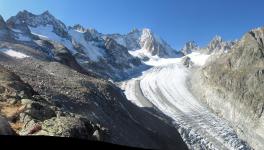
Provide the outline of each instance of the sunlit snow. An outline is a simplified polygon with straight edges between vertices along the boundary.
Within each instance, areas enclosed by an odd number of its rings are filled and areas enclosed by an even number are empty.
[[[244,142],[240,140],[233,129],[229,126],[227,122],[208,110],[209,109],[193,96],[188,87],[186,81],[191,72],[190,69],[185,67],[182,63],[182,58],[178,58],[166,59],[159,58],[155,59],[151,59],[145,63],[154,67],[146,71],[140,76],[121,83],[121,88],[125,90],[125,94],[130,101],[140,107],[149,107],[158,109],[168,116],[172,118],[179,127],[179,131],[185,142],[189,145],[191,149],[198,149],[202,147],[212,149],[241,149],[245,148]],[[188,55],[196,66],[204,65],[206,61],[210,56],[196,52]]]
[[[69,32],[70,34],[76,41],[77,42],[85,47],[85,52],[92,61],[99,61],[97,60],[101,57],[103,57],[104,51],[104,50],[97,47],[92,44],[92,43],[85,40],[84,35],[83,33],[75,30],[72,30]]]
[[[0,52],[6,53],[5,54],[15,58],[21,59],[29,57],[29,56],[20,52],[15,51],[11,49],[0,49]]]
[[[34,27],[29,27],[31,31],[31,33],[38,36],[43,39],[50,40],[63,44],[65,46],[74,54],[76,53],[76,50],[74,49],[72,44],[71,41],[65,38],[63,38],[59,36],[55,33],[53,31],[53,27],[52,25],[48,25],[44,26],[40,25],[42,26]]]

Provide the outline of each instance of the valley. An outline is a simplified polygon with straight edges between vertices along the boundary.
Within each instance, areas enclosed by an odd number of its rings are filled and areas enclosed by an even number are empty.
[[[106,142],[134,147],[155,149],[228,150],[247,150],[252,149],[261,150],[264,145],[264,91],[264,27],[249,30],[241,39],[226,41],[217,34],[206,46],[201,47],[194,41],[189,41],[180,49],[174,49],[163,39],[147,28],[135,29],[123,34],[115,33],[109,34],[101,33],[95,29],[83,27],[79,24],[68,26],[47,11],[37,15],[25,10],[6,20],[0,16],[0,120],[0,134],[7,135],[38,136],[50,136],[69,137]]]

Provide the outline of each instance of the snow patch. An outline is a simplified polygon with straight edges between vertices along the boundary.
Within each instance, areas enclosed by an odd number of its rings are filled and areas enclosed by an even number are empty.
[[[0,49],[0,52],[6,53],[5,54],[18,59],[21,59],[29,57],[29,56],[20,52],[15,51],[11,49],[9,49],[3,48],[5,49]]]
[[[10,29],[13,31],[18,33],[22,33],[22,31],[18,29]]]
[[[31,37],[30,39],[28,36],[21,34],[17,34],[17,35],[16,39],[20,41],[31,41]]]

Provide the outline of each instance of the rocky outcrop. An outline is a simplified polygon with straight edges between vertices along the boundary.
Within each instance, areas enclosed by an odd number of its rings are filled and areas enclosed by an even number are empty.
[[[182,61],[183,65],[188,68],[192,66],[193,64],[193,62],[192,62],[190,57],[186,56],[185,56]]]
[[[70,117],[60,116],[62,117],[56,117],[46,120],[41,124],[41,128],[42,128],[38,133],[37,131],[36,135],[57,136],[64,137],[72,137],[76,138],[93,140],[104,141],[108,133],[107,134],[107,129],[106,129],[102,127],[101,128],[99,124],[96,125],[84,118]]]
[[[202,51],[208,53],[206,54],[217,53],[225,53],[231,50],[233,47],[237,42],[238,41],[224,41],[221,37],[217,35],[217,36],[214,37],[210,42],[207,47],[202,50]]]
[[[196,72],[193,76],[192,84],[193,86],[193,91],[218,114],[231,122],[236,129],[239,135],[251,144],[252,147],[256,149],[263,149],[264,133],[264,117],[263,113],[264,107],[264,96],[263,92],[264,86],[263,82],[264,78],[263,72],[264,68],[264,48],[263,44],[264,36],[264,28],[258,28],[246,33],[239,42],[228,53],[215,57],[213,56],[207,65],[202,69]]]
[[[190,41],[188,42],[187,42],[181,50],[181,52],[185,55],[191,54],[190,53],[198,50],[199,48],[195,41]]]

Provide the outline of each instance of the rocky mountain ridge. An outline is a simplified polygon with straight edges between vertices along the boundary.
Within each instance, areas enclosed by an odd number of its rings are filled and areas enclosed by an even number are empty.
[[[193,90],[197,97],[200,97],[201,101],[205,102],[209,107],[219,115],[228,120],[234,127],[242,138],[249,142],[254,149],[262,149],[264,138],[263,119],[264,101],[263,103],[264,96],[262,92],[264,88],[263,84],[264,78],[263,79],[264,59],[264,48],[263,44],[264,36],[264,27],[255,29],[254,29],[245,34],[231,50],[218,56],[212,56],[207,65],[194,73],[192,81]]]
[[[231,41],[224,41],[222,37],[218,35],[217,35],[206,45],[208,46],[203,47],[199,47],[197,43],[195,41],[191,41],[187,42],[184,46],[180,51],[185,55],[187,55],[193,52],[199,52],[207,54],[218,53],[216,54],[226,53],[232,49],[238,42],[237,40]]]

